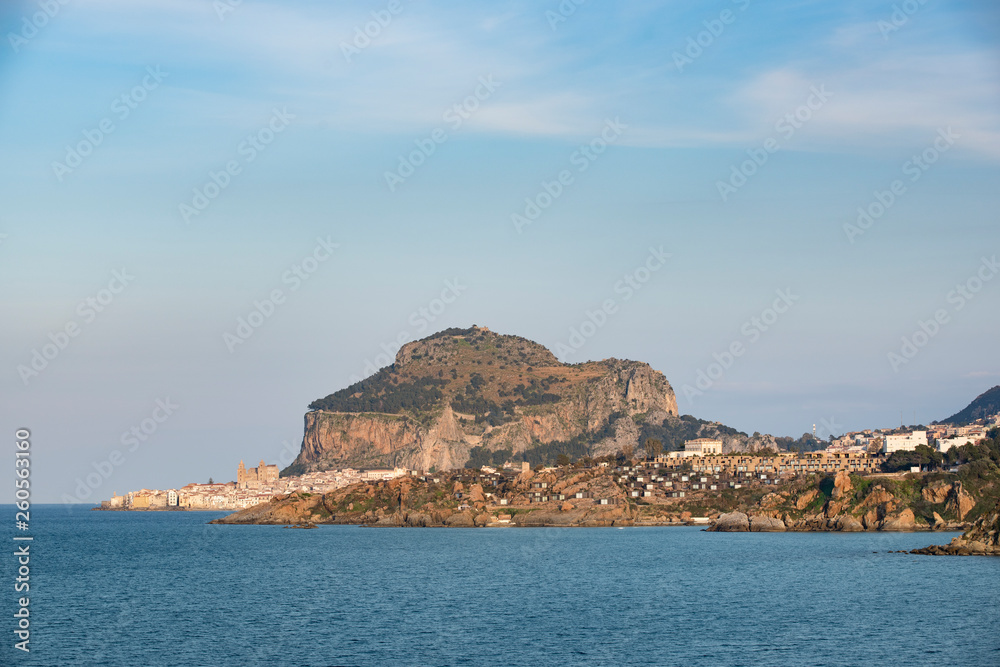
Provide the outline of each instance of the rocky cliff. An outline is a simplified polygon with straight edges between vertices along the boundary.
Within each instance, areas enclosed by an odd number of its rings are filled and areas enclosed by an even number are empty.
[[[575,454],[597,455],[629,445],[640,449],[642,422],[659,423],[678,414],[674,392],[663,374],[640,362],[613,359],[579,364],[563,364],[545,347],[517,336],[500,335],[480,327],[450,329],[401,347],[393,364],[363,381],[314,402],[305,417],[305,431],[300,454],[283,475],[336,468],[404,467],[423,470],[461,468],[473,453],[497,461],[542,447],[552,456],[564,445]]]

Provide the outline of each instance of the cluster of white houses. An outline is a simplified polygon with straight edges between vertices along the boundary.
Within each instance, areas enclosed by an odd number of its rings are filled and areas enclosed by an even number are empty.
[[[276,495],[298,492],[311,492],[324,493],[360,481],[373,481],[389,479],[413,473],[405,468],[362,470],[347,469],[308,473],[298,476],[280,478],[277,465],[267,465],[262,460],[256,468],[246,468],[241,460],[237,470],[237,481],[225,483],[190,484],[178,489],[153,490],[143,489],[120,496],[116,494],[101,503],[102,509],[145,510],[168,509],[211,510],[238,510],[266,502]]]

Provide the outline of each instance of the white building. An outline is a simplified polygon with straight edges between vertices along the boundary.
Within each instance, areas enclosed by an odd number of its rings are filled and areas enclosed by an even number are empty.
[[[167,495],[167,506],[172,507],[178,506],[178,495],[176,490],[168,490]]]
[[[940,438],[936,440],[937,449],[941,452],[947,452],[952,447],[960,447],[968,443],[975,443],[980,438],[976,437],[964,436],[954,436],[949,438]]]
[[[704,456],[722,453],[722,442],[718,440],[705,438],[700,438],[686,441],[684,447],[684,457],[695,456]]]
[[[914,431],[909,433],[895,434],[888,434],[884,436],[882,452],[889,454],[896,451],[913,451],[919,445],[928,446],[926,431]]]

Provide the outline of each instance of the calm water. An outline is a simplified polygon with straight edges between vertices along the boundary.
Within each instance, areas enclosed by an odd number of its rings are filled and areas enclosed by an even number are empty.
[[[1000,559],[919,557],[884,552],[946,542],[954,534],[714,534],[691,528],[575,529],[374,529],[331,527],[303,531],[267,526],[207,526],[216,513],[103,513],[44,506],[33,508],[31,654],[13,650],[8,620],[0,662],[5,665],[742,665],[1000,665]],[[4,558],[4,609],[11,610],[12,557]]]

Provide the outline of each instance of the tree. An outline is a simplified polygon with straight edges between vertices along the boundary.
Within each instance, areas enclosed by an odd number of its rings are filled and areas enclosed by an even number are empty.
[[[634,447],[631,445],[625,445],[622,449],[622,453],[626,461],[631,461],[633,457],[634,453]]]
[[[647,438],[645,442],[645,450],[647,458],[654,458],[660,454],[663,449],[662,442],[655,438]]]
[[[214,484],[214,481],[212,477],[210,477],[208,481],[208,484]]]
[[[557,457],[557,465],[562,467],[570,465],[570,458],[565,454],[559,454]]]

